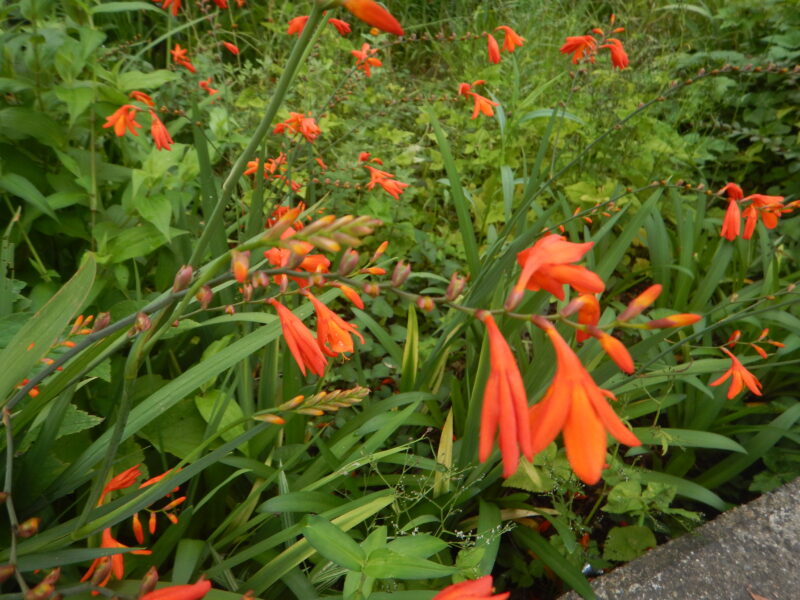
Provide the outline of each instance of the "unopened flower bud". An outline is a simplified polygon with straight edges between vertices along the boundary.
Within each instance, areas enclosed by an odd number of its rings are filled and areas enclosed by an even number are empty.
[[[368,295],[374,298],[375,297],[379,296],[380,292],[380,285],[373,283],[366,283],[363,287],[364,292]]]
[[[250,302],[252,298],[253,292],[253,285],[249,283],[244,283],[241,289],[242,297],[245,302]]]
[[[234,315],[236,311],[234,306],[229,304],[229,305],[225,305],[224,312],[229,315]]]
[[[508,311],[514,310],[521,302],[524,296],[524,287],[515,286],[510,292],[506,299],[504,305],[504,309]]]
[[[285,267],[291,270],[297,269],[302,263],[305,259],[305,255],[298,254],[291,250],[285,266]]]
[[[53,585],[57,583],[60,577],[61,573],[61,568],[57,566],[54,570],[53,568],[41,582],[46,583]]]
[[[361,240],[345,232],[341,231],[336,231],[331,234],[331,236],[337,243],[348,246],[358,246],[362,243]]]
[[[352,273],[357,268],[360,261],[360,254],[356,251],[352,249],[347,249],[343,254],[337,268],[337,272],[339,275],[346,276]]]
[[[98,314],[95,320],[92,332],[96,332],[106,328],[111,322],[111,314],[107,312],[103,312]]]
[[[267,241],[280,239],[281,235],[294,223],[301,212],[300,208],[293,208],[283,214],[273,226],[266,230],[263,236],[263,240]]]
[[[377,249],[370,260],[371,264],[372,263],[376,262],[385,252],[389,244],[389,240],[385,240],[387,241],[382,242]]]
[[[285,419],[277,415],[271,414],[264,414],[262,415],[254,415],[253,418],[264,422],[273,424],[277,425],[281,425],[285,424]]]
[[[4,582],[10,578],[14,574],[15,570],[14,565],[6,564],[0,566],[0,584]]]
[[[303,227],[303,232],[304,236],[307,236],[329,228],[337,220],[335,215],[326,215]]]
[[[191,265],[183,265],[178,271],[175,277],[172,289],[173,293],[181,291],[188,287],[193,277],[193,270]]]
[[[652,320],[645,324],[647,329],[655,329],[680,327],[690,325],[699,321],[702,317],[701,315],[688,313],[672,315],[661,319]]]
[[[19,538],[28,538],[38,533],[41,522],[41,517],[32,517],[23,522],[18,524],[16,534]]]
[[[24,600],[46,600],[52,596],[55,591],[54,585],[44,582],[42,582],[37,585],[25,593]]]
[[[416,306],[425,312],[431,312],[435,308],[435,304],[432,298],[425,296],[419,296],[416,300]]]
[[[391,282],[392,286],[397,287],[401,287],[406,281],[410,275],[412,270],[410,265],[402,261],[398,261],[392,273]]]
[[[460,296],[467,282],[467,278],[461,276],[456,272],[452,274],[445,296],[447,300],[452,302]]]
[[[236,250],[231,250],[231,270],[237,282],[242,283],[247,279],[249,268],[249,264],[250,252],[248,251],[241,252]]]
[[[203,310],[207,309],[211,302],[213,297],[213,292],[209,285],[203,285],[198,291],[195,297]]]
[[[618,321],[626,321],[638,315],[655,301],[662,291],[662,286],[659,284],[654,284],[648,288],[631,301],[623,313],[619,314]]]
[[[155,588],[158,582],[159,577],[158,572],[155,566],[151,566],[143,578],[140,585],[138,597],[140,598],[146,594],[152,592]]]
[[[259,270],[252,275],[251,280],[255,288],[267,288],[269,285],[269,278],[267,274],[263,271]]]
[[[279,410],[287,411],[292,410],[304,403],[305,399],[305,395],[297,395],[279,406]]]
[[[93,585],[99,585],[109,577],[113,567],[110,557],[106,556],[101,558],[90,580]]]
[[[341,249],[341,245],[334,240],[326,237],[320,236],[315,236],[309,239],[309,240],[313,245],[322,250],[333,253],[337,252]]]
[[[151,328],[152,324],[150,317],[144,312],[139,312],[136,316],[135,324],[134,328],[136,332],[141,332],[149,330]]]

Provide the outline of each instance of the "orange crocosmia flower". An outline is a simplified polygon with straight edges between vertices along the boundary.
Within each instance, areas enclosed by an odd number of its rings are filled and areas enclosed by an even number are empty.
[[[321,350],[327,355],[333,357],[346,352],[350,353],[354,352],[354,346],[352,336],[358,337],[363,345],[365,339],[357,330],[357,326],[345,321],[312,294],[308,292],[304,293],[313,305],[317,316],[317,341]]]
[[[300,133],[307,141],[312,142],[321,134],[321,130],[317,124],[315,119],[310,114],[307,116],[303,113],[290,112],[290,117],[283,122],[276,125],[273,131],[274,134],[280,134],[287,131],[291,133]]]
[[[681,313],[662,318],[649,321],[644,325],[648,329],[653,329],[672,328],[685,326],[693,324],[702,319],[702,316],[697,314],[687,313]]]
[[[489,62],[493,64],[499,64],[501,60],[500,49],[497,41],[492,34],[487,33],[487,49]]]
[[[276,309],[287,345],[304,376],[307,369],[319,376],[323,376],[327,365],[327,361],[312,333],[292,311],[271,297],[266,301]]]
[[[578,321],[580,324],[593,326],[598,324],[600,317],[600,306],[596,297],[592,294],[582,294],[579,298],[581,305],[578,312]],[[581,343],[592,336],[585,331],[578,330],[576,333],[576,340]]]
[[[738,201],[743,199],[744,195],[743,191],[741,187],[735,183],[729,182],[722,188],[716,193],[720,195],[726,194],[729,200],[733,200]]]
[[[151,0],[157,4],[160,2],[162,3],[162,8],[167,9],[171,6],[171,12],[173,16],[177,16],[180,10],[181,4],[181,0]]]
[[[731,399],[738,395],[742,390],[745,384],[753,394],[758,396],[762,395],[761,389],[762,385],[756,377],[744,367],[744,365],[728,350],[722,346],[721,350],[732,360],[731,367],[722,376],[709,384],[711,386],[716,386],[720,385],[732,377],[730,386],[727,393],[727,398]]]
[[[150,112],[151,120],[151,135],[158,150],[171,150],[171,145],[174,143],[166,127],[158,117],[155,112],[151,110]]]
[[[184,67],[192,73],[196,73],[196,69],[193,65],[188,57],[187,53],[187,49],[181,48],[179,44],[176,44],[174,48],[170,52],[174,63]]]
[[[368,43],[364,43],[361,48],[361,50],[352,50],[351,54],[357,59],[356,68],[363,70],[366,76],[367,77],[371,77],[371,67],[378,67],[382,66],[382,62],[373,56],[379,51],[376,49],[372,49]]]
[[[485,83],[485,80],[475,80],[472,84],[460,83],[458,93],[468,98],[472,97],[474,104],[472,118],[473,119],[477,118],[478,114],[482,113],[489,117],[494,116],[493,107],[498,106],[499,104],[472,91],[471,92],[472,87]]]
[[[570,264],[581,260],[592,247],[594,242],[578,243],[568,242],[565,237],[555,234],[550,234],[537,241],[532,247],[517,254],[517,261],[523,269],[510,297],[519,297],[525,288],[534,291],[544,289],[560,300],[564,299],[564,285],[568,284],[580,293],[593,294],[604,292],[605,285],[598,275],[582,266]]]
[[[733,241],[739,236],[741,229],[741,210],[737,201],[732,199],[729,201],[721,230],[720,235],[729,241]]]
[[[777,227],[778,221],[782,213],[788,210],[783,206],[784,196],[771,196],[759,194],[754,194],[742,199],[745,201],[750,200],[751,204],[744,209],[743,216],[745,219],[745,226],[743,235],[743,239],[747,240],[751,239],[754,230],[759,216],[767,229],[773,229]]]
[[[638,315],[648,307],[653,304],[660,294],[663,288],[660,284],[653,284],[630,302],[626,308],[618,317],[618,321],[626,321]]]
[[[249,268],[249,258],[250,252],[248,251],[242,252],[235,250],[231,250],[231,270],[237,282],[242,283],[247,280]]]
[[[126,104],[119,108],[111,115],[107,118],[106,123],[101,127],[106,128],[113,128],[115,133],[119,138],[128,131],[135,136],[138,136],[137,129],[142,127],[139,123],[134,120],[139,109],[132,105]]]
[[[503,466],[503,477],[509,477],[517,471],[520,453],[524,455],[528,460],[532,460],[533,450],[531,443],[531,435],[527,421],[527,397],[520,372],[512,352],[490,313],[486,311],[480,311],[476,316],[486,325],[489,342],[490,360],[490,371],[484,392],[481,416],[481,423],[479,439],[479,460],[484,463],[489,457],[493,448],[496,434],[499,430],[499,444]]]
[[[635,369],[634,362],[630,354],[623,343],[618,339],[600,330],[595,329],[592,333],[599,341],[603,349],[621,370],[628,374],[633,373]]]
[[[615,38],[607,38],[608,45],[607,43],[599,47],[604,48],[608,48],[611,54],[611,59],[613,67],[623,70],[629,66],[629,59],[621,41]]]
[[[359,309],[363,310],[365,305],[361,297],[354,289],[349,286],[345,284],[339,284],[335,285],[340,289],[345,297]]]
[[[540,452],[550,444],[562,430],[568,459],[576,475],[584,482],[591,485],[599,481],[606,458],[608,432],[619,442],[631,446],[638,446],[642,443],[622,422],[605,399],[614,399],[614,395],[596,384],[579,359],[553,325],[542,318],[536,324],[544,328],[554,347],[557,362],[555,376],[543,399],[530,408],[531,442],[534,454]]]
[[[385,32],[397,35],[403,35],[404,31],[399,22],[383,7],[373,0],[343,0],[342,5],[357,18],[362,21]]]
[[[495,30],[502,30],[504,34],[504,42],[501,50],[513,53],[517,47],[523,46],[525,39],[520,36],[509,26],[502,25],[495,28]]]
[[[150,107],[153,107],[155,104],[152,98],[147,94],[143,92],[134,90],[129,95],[129,97],[141,102],[145,104]]]
[[[367,189],[372,190],[377,185],[381,186],[386,192],[396,200],[403,194],[405,190],[410,184],[395,180],[393,174],[375,168],[369,165],[363,166],[370,171],[371,180],[367,185]]]
[[[342,36],[346,36],[351,32],[351,28],[349,24],[345,21],[339,19],[333,18],[328,19],[328,23],[332,25],[338,32]]]
[[[560,53],[567,54],[572,53],[572,63],[577,64],[583,58],[589,58],[590,62],[594,62],[594,55],[596,51],[597,43],[594,37],[590,35],[585,35],[581,36],[568,36],[565,42],[560,49]]]
[[[222,44],[228,51],[234,55],[238,55],[240,52],[239,48],[235,44],[228,42],[222,42]]]
[[[300,35],[304,29],[307,22],[310,16],[299,16],[294,18],[289,21],[288,26],[287,35]]]
[[[137,479],[141,476],[140,465],[135,465],[113,477],[105,486],[98,501],[98,506],[102,505],[107,494],[113,491],[125,489],[133,485]]]
[[[102,587],[106,586],[113,574],[116,579],[120,580],[124,579],[124,554],[114,554],[109,557],[101,557],[94,560],[87,571],[81,579],[82,582],[89,580],[97,568],[103,564],[110,558],[112,566],[111,570],[102,582],[97,584]],[[103,530],[101,537],[101,548],[129,548],[118,541],[112,536],[110,527]],[[131,554],[147,555],[151,554],[151,550],[136,550]]]
[[[158,589],[143,595],[139,600],[200,600],[208,593],[211,588],[211,582],[204,579],[199,579],[196,583],[192,584],[169,586]]]
[[[228,8],[228,4],[227,0],[213,0],[214,4],[216,4],[219,8],[224,10]]]
[[[445,588],[436,595],[432,600],[505,600],[509,598],[510,592],[492,595],[493,590],[492,575],[486,575],[475,580],[468,580],[453,584]]]
[[[132,521],[132,529],[136,540],[139,545],[144,545],[144,530],[138,512],[133,514]]]
[[[199,83],[199,87],[204,90],[210,95],[217,94],[219,90],[211,87],[212,80],[211,76],[205,80],[201,80]]]

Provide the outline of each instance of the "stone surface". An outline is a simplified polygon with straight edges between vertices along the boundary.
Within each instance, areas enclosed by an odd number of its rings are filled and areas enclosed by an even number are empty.
[[[800,478],[741,507],[727,512],[692,532],[656,548],[645,555],[593,581],[592,586],[600,600],[763,600],[800,600]],[[571,591],[559,600],[580,600],[580,596]]]

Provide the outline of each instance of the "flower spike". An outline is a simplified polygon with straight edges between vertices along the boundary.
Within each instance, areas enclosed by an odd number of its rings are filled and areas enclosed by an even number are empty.
[[[730,386],[727,393],[727,398],[731,399],[738,395],[742,390],[744,385],[754,394],[758,396],[762,395],[761,389],[762,385],[756,377],[749,371],[744,366],[727,348],[722,347],[720,348],[731,360],[731,367],[720,377],[708,385],[712,386],[716,386],[720,385],[732,377]]]

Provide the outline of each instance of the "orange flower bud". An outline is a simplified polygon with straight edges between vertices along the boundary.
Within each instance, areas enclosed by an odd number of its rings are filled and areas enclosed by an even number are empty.
[[[169,586],[148,593],[142,596],[140,600],[199,600],[205,596],[211,588],[211,583],[207,580],[201,579],[194,584]]]
[[[690,325],[695,323],[702,319],[701,315],[686,313],[682,313],[680,314],[673,315],[660,319],[652,320],[645,324],[647,329],[655,329],[680,327]]]
[[[151,566],[143,578],[139,590],[138,596],[141,597],[153,591],[157,585],[159,577],[158,572],[155,566]]]
[[[419,296],[416,301],[416,306],[425,312],[431,312],[435,308],[435,304],[431,297],[425,296]]]
[[[451,277],[448,287],[445,293],[445,296],[447,300],[452,302],[460,296],[466,284],[468,278],[460,276],[456,271]]]
[[[177,498],[165,506],[162,510],[170,510],[178,506],[187,500],[186,496],[182,496],[182,497]]]
[[[28,591],[24,596],[25,600],[45,600],[51,597],[55,591],[55,589],[53,585],[46,582],[41,582],[33,588]]]
[[[285,424],[285,419],[279,416],[272,414],[266,414],[262,415],[256,415],[252,418],[272,424],[281,425]]]
[[[391,278],[391,282],[394,287],[399,287],[403,285],[411,274],[412,270],[410,265],[400,260],[395,266]]]
[[[170,522],[176,525],[177,525],[179,521],[177,517],[177,516],[172,513],[164,513],[166,517],[170,520]]]
[[[620,369],[627,374],[633,373],[635,369],[633,360],[625,346],[620,340],[606,333],[599,330],[595,330],[591,333],[596,336],[604,350]]]
[[[136,540],[139,545],[144,545],[144,533],[138,512],[133,514],[132,521],[132,529]]]
[[[157,525],[157,517],[155,512],[151,512],[150,515],[148,525],[148,529],[151,534],[151,535],[155,533]]]
[[[375,252],[370,260],[371,264],[372,263],[376,262],[385,252],[389,244],[388,240],[381,243]]]
[[[524,288],[518,286],[514,286],[507,297],[503,307],[507,311],[513,311],[521,302],[524,296]]]
[[[358,308],[364,310],[364,303],[359,294],[352,288],[344,284],[339,284],[337,287],[340,289],[345,297]]]
[[[33,517],[17,525],[16,535],[21,538],[28,538],[38,533],[42,518],[38,517]]]
[[[248,251],[242,252],[235,250],[231,250],[231,270],[237,282],[242,283],[247,279],[249,268],[249,262],[250,252]]]
[[[15,571],[14,565],[6,564],[4,565],[0,565],[0,583],[3,583],[13,575]]]
[[[363,287],[364,292],[368,295],[372,297],[376,297],[380,295],[380,285],[373,283],[366,283]]]
[[[203,285],[198,291],[195,297],[198,302],[203,310],[207,309],[210,304],[213,297],[213,292],[211,288],[207,285]]]
[[[357,267],[360,260],[360,256],[358,252],[352,249],[349,249],[344,252],[337,268],[337,273],[343,276],[346,276],[353,272]]]
[[[662,285],[658,284],[654,284],[648,288],[631,301],[623,313],[619,314],[618,321],[626,321],[638,315],[655,301],[662,291]]]
[[[737,343],[741,336],[741,331],[737,329],[731,335],[726,343],[727,347],[733,347]]]
[[[193,274],[193,270],[191,265],[185,265],[180,268],[175,277],[172,289],[173,293],[181,291],[187,288],[191,281]]]

